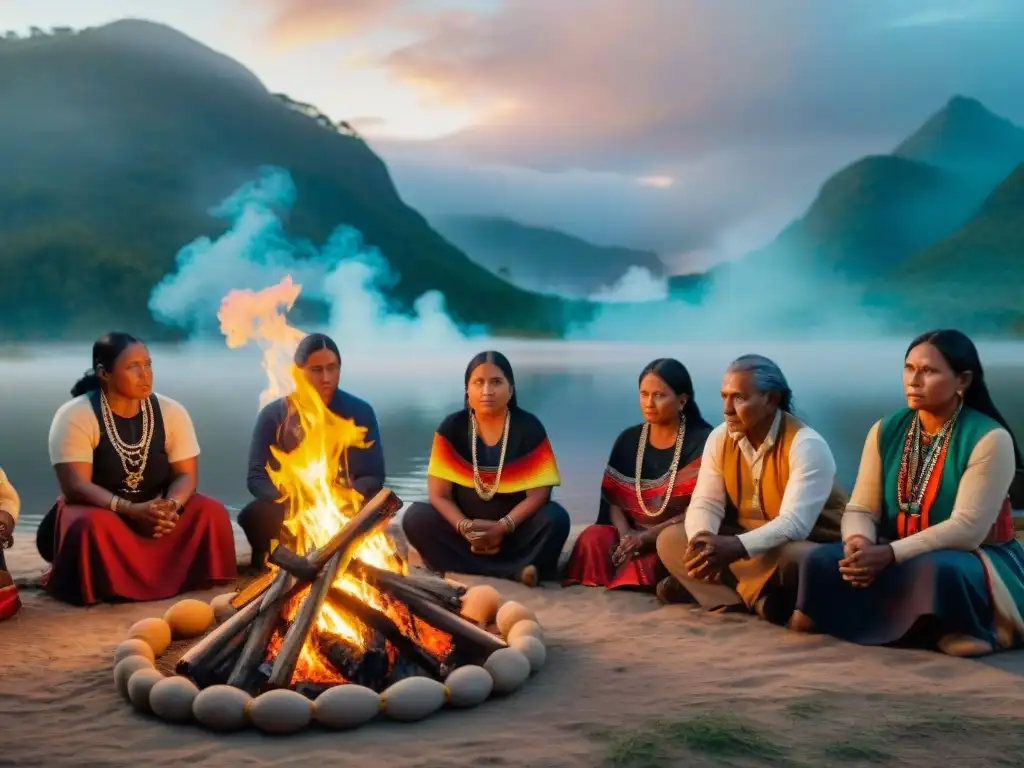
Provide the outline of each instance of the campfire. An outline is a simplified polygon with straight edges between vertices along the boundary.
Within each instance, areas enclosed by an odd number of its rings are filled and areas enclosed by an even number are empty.
[[[234,291],[225,298],[218,316],[229,347],[259,344],[270,386],[261,394],[261,405],[286,394],[302,438],[292,452],[273,450],[279,469],[267,468],[289,511],[280,540],[269,557],[269,569],[217,604],[223,620],[179,657],[173,677],[165,678],[139,661],[164,653],[172,631],[177,637],[202,635],[213,621],[213,611],[199,601],[185,600],[167,612],[167,634],[148,620],[136,625],[115,654],[115,680],[137,707],[177,720],[195,718],[212,727],[240,726],[247,720],[268,731],[296,730],[314,717],[324,724],[348,727],[383,710],[400,719],[417,719],[447,703],[465,706],[480,703],[493,692],[507,693],[519,687],[544,662],[543,636],[532,612],[518,603],[504,603],[492,587],[467,588],[428,573],[412,573],[387,529],[403,502],[387,488],[368,500],[341,480],[336,470],[349,448],[365,447],[366,430],[334,414],[291,361],[293,349],[305,334],[287,324],[285,316],[302,289],[288,278],[262,292]],[[234,705],[236,718],[226,717]]]

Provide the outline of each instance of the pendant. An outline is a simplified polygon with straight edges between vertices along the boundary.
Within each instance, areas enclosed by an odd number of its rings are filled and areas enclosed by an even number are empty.
[[[128,473],[125,478],[125,486],[130,491],[136,491],[143,478],[142,473]]]

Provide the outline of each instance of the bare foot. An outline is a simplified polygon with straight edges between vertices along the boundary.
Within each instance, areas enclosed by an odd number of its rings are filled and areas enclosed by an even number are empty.
[[[815,632],[815,628],[813,620],[808,616],[799,610],[794,610],[791,616],[788,624],[788,628],[793,631],[805,633]]]
[[[536,566],[532,565],[528,565],[520,572],[520,581],[526,586],[531,588],[536,587],[538,580],[538,572]]]
[[[986,655],[993,652],[993,647],[989,642],[963,634],[949,634],[940,638],[937,644],[940,651],[951,656],[966,658]]]

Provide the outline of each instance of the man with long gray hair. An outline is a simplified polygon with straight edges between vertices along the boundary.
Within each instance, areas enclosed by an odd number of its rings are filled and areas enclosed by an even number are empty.
[[[748,610],[777,623],[784,623],[792,612],[795,599],[795,579],[800,561],[814,542],[839,540],[839,520],[847,499],[836,483],[834,458],[823,437],[792,415],[792,393],[784,374],[772,360],[759,355],[745,355],[732,362],[724,375],[721,391],[725,423],[714,429],[705,444],[697,482],[683,524],[664,529],[657,539],[657,552],[671,575],[659,583],[658,594],[663,603],[695,601],[708,610]]]

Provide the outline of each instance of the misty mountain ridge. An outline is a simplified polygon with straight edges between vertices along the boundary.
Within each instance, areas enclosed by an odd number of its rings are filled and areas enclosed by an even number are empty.
[[[889,155],[868,156],[852,162],[825,181],[806,213],[791,223],[770,243],[733,262],[715,267],[702,274],[670,278],[670,291],[675,298],[693,303],[712,297],[717,287],[731,293],[776,280],[775,291],[793,293],[792,315],[813,323],[814,313],[830,312],[827,295],[850,311],[864,304],[885,313],[887,321],[901,327],[959,317],[964,328],[979,327],[988,332],[1024,331],[1024,261],[1022,165],[1024,161],[1024,130],[970,98],[956,95]]]
[[[525,224],[508,218],[493,216],[450,215],[433,218],[431,222],[438,231],[481,266],[523,288],[533,291],[585,298],[620,281],[631,267],[643,268],[659,279],[665,275],[665,265],[655,252],[620,247],[597,245],[553,228]]]
[[[975,179],[979,184],[995,185],[1015,169],[1024,159],[1024,130],[1007,119],[992,112],[975,99],[956,94],[941,110],[931,116],[916,132],[899,144],[892,155],[925,163]]]
[[[149,291],[174,268],[177,251],[198,237],[218,237],[226,226],[207,212],[266,165],[287,169],[296,184],[297,201],[284,223],[292,236],[321,244],[337,225],[348,224],[361,232],[367,245],[379,249],[401,279],[381,287],[394,311],[410,311],[414,301],[427,291],[440,290],[455,321],[482,325],[496,331],[557,336],[581,308],[521,290],[473,263],[401,200],[384,163],[360,138],[309,114],[308,107],[269,93],[249,70],[167,26],[140,21],[124,21],[80,32],[0,40],[0,95],[6,114],[0,125],[0,210],[1,268],[0,301],[6,310],[2,333],[9,337],[83,337],[116,327],[130,327],[148,335],[163,332],[148,310]]]

